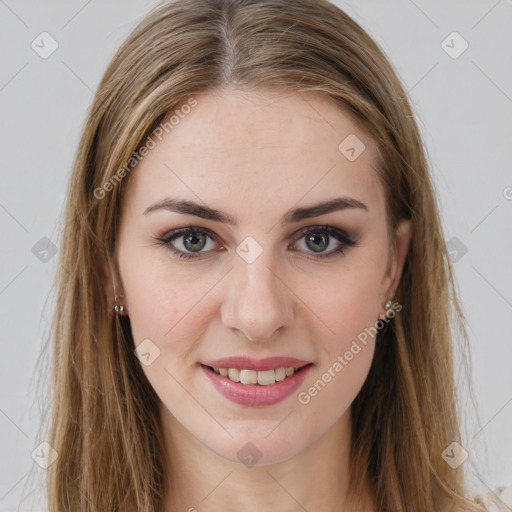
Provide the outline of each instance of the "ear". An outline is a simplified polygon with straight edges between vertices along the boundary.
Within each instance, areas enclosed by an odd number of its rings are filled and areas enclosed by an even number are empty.
[[[402,219],[397,227],[395,234],[394,249],[389,259],[388,266],[383,282],[383,295],[382,300],[393,298],[397,290],[408,251],[412,234],[412,222],[408,219]]]
[[[106,255],[103,261],[103,274],[104,278],[103,280],[109,309],[113,308],[115,304],[115,298],[116,294],[126,309],[123,292],[119,277],[117,277],[116,266]]]

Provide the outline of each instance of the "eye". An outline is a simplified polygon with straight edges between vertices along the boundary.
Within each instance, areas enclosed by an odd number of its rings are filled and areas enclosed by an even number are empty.
[[[319,259],[342,255],[346,249],[357,245],[356,240],[343,230],[329,226],[315,226],[302,229],[295,237],[298,240],[292,245],[296,245],[304,239],[306,249],[305,252],[312,251],[314,256],[313,259]],[[156,239],[160,245],[166,245],[171,251],[174,254],[181,258],[188,259],[194,259],[199,258],[202,252],[210,252],[215,249],[215,237],[211,231],[205,228],[191,226],[184,228],[174,230]],[[324,254],[324,250],[334,245],[336,247]],[[208,239],[214,243],[210,245],[209,250],[203,250],[208,248]],[[333,239],[336,240],[333,244]]]
[[[189,259],[199,258],[193,253],[200,253],[202,249],[208,246],[208,239],[213,240],[214,238],[210,231],[204,228],[192,227],[193,226],[172,231],[157,239],[163,245],[167,245],[170,250],[180,258]],[[174,240],[178,240],[178,248],[172,243]]]
[[[332,257],[342,255],[348,247],[353,247],[357,245],[357,241],[346,232],[331,226],[324,225],[324,226],[307,227],[299,232],[299,238],[297,243],[304,240],[306,249],[311,249],[314,254],[314,259],[319,259]],[[325,249],[334,245],[336,247],[328,252],[324,253]],[[334,243],[333,239],[338,241]]]

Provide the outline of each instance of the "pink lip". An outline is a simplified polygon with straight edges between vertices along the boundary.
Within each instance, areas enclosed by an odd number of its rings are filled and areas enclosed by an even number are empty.
[[[233,357],[227,357],[215,360],[208,361],[201,363],[207,366],[222,368],[234,368],[261,371],[285,367],[291,367],[300,368],[310,363],[311,362],[289,357],[279,357],[275,356],[258,360],[245,356],[235,356]]]
[[[252,407],[273,405],[283,400],[297,390],[304,380],[312,365],[306,366],[293,375],[285,379],[274,384],[264,386],[259,384],[251,385],[233,382],[228,378],[216,373],[206,366],[200,365],[202,370],[212,383],[215,388],[225,397],[231,401],[238,404]],[[231,366],[219,366],[234,368],[238,367],[231,362]],[[294,365],[288,365],[271,366],[275,368]],[[243,369],[253,369],[248,367],[242,365]]]

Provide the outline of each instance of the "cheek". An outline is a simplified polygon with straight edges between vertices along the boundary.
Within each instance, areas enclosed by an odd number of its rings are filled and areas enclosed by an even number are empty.
[[[170,265],[163,250],[148,249],[139,253],[133,251],[130,258],[120,259],[120,265],[127,298],[127,308],[130,318],[134,341],[148,337],[153,338],[164,344],[170,339],[186,340],[194,332],[199,328],[197,311],[202,308],[202,301],[218,280],[215,275],[206,274],[199,280],[196,272],[189,271]]]
[[[301,389],[303,400],[299,395],[299,402],[305,405],[311,402],[312,406],[306,409],[321,411],[333,420],[348,408],[360,390],[366,379],[373,357],[375,345],[375,337],[381,325],[378,321],[380,310],[379,292],[380,281],[384,271],[382,256],[376,254],[369,258],[362,259],[352,265],[343,268],[337,276],[326,281],[322,287],[317,287],[315,293],[309,296],[308,306],[314,311],[321,321],[315,338],[319,352],[319,363],[317,371]]]
[[[326,350],[330,352],[342,350],[354,338],[366,329],[374,325],[380,312],[380,301],[379,297],[380,285],[380,277],[384,269],[373,265],[364,265],[357,263],[350,267],[340,269],[339,274],[326,279],[322,285],[314,287],[314,294],[310,293],[306,302],[312,311],[316,313],[321,321],[326,326],[325,330]]]
[[[375,347],[375,337],[378,331],[378,297],[375,276],[368,271],[365,275],[359,274],[357,279],[347,276],[325,288],[314,297],[310,308],[316,312],[321,312],[318,316],[329,329],[323,328],[315,338],[317,344],[319,360],[316,370],[300,389],[297,399],[304,408],[304,414],[312,419],[321,415],[326,424],[334,423],[350,406],[366,380],[373,358]]]
[[[364,344],[356,340],[354,343],[350,343],[346,350],[337,352],[323,365],[319,369],[315,376],[300,389],[297,398],[307,424],[311,423],[310,428],[313,430],[321,417],[323,425],[333,425],[341,416],[345,414],[360,391],[368,375],[374,351],[374,341]]]
[[[151,385],[166,407],[172,407],[173,414],[179,415],[180,410],[174,410],[177,404],[186,404],[191,399],[186,390],[193,389],[193,381],[194,373],[190,371],[196,363],[193,350],[212,320],[207,316],[208,300],[208,293],[218,280],[211,276],[205,276],[201,281],[175,271],[171,277],[166,266],[155,262],[151,264],[141,262],[138,266],[135,261],[125,266],[124,286],[129,297],[128,312],[135,347],[145,347],[144,352],[151,352],[151,362],[146,366],[141,358],[142,368]],[[199,416],[202,411],[196,411]]]

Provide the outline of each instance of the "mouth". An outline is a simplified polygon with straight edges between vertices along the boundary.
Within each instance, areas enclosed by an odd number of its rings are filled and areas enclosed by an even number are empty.
[[[301,386],[314,364],[309,362],[291,358],[278,357],[261,360],[256,360],[243,357],[233,357],[198,364],[206,378],[206,382],[212,385],[223,397],[236,404],[251,407],[271,406],[288,398]]]
[[[242,368],[226,367],[221,367],[202,365],[206,370],[226,378],[233,382],[247,385],[268,386],[285,380],[302,371],[314,363],[309,363],[299,367],[288,366],[290,367],[279,367],[274,369],[258,370]]]

